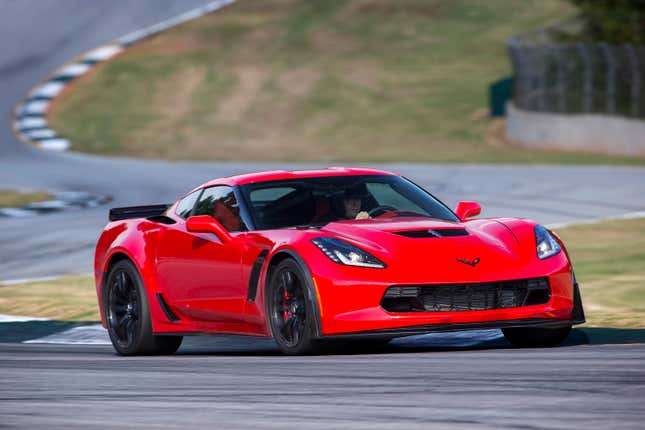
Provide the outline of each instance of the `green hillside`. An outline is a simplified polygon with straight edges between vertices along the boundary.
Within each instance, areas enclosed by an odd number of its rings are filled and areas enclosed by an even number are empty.
[[[54,128],[72,140],[76,151],[174,159],[324,161],[591,162],[645,163],[645,161],[595,155],[529,151],[512,146],[504,139],[503,124],[487,118],[487,84],[511,73],[504,41],[511,35],[550,24],[575,12],[567,2],[556,0],[241,0],[236,4],[145,41],[81,79],[56,104],[49,118]]]

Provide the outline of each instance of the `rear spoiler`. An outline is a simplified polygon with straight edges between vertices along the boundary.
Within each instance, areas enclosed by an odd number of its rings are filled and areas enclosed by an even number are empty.
[[[162,215],[172,204],[161,204],[159,205],[137,206],[128,207],[112,208],[109,211],[109,220],[114,221],[137,218],[147,218]]]

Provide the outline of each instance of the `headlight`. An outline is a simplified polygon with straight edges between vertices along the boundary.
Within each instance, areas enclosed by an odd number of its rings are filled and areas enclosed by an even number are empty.
[[[537,255],[539,259],[545,259],[555,255],[559,253],[561,249],[560,245],[544,226],[538,225],[534,228],[535,233],[536,243],[536,247]]]
[[[336,263],[351,266],[374,268],[384,268],[387,266],[375,257],[363,250],[347,242],[335,238],[320,237],[311,240],[329,259]]]

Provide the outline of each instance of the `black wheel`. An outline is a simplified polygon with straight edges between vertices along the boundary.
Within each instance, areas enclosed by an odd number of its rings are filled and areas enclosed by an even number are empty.
[[[268,324],[272,334],[279,348],[283,353],[292,355],[313,353],[318,351],[320,345],[314,338],[315,317],[313,305],[308,296],[306,275],[297,263],[291,259],[285,259],[272,272],[266,294]]]
[[[505,338],[515,347],[551,347],[560,345],[568,336],[571,330],[571,325],[559,328],[545,328],[529,327],[507,328],[502,329]]]
[[[109,272],[105,286],[104,304],[106,323],[111,341],[116,351],[122,355],[163,354],[173,354],[179,347],[183,338],[179,336],[157,336],[152,334],[152,324],[149,310],[149,306],[142,281],[134,264],[128,260],[122,260],[113,265]]]

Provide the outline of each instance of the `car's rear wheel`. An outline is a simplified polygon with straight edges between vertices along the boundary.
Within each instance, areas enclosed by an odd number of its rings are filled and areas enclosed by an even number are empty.
[[[104,299],[106,324],[111,341],[116,351],[121,355],[172,354],[178,349],[182,341],[182,336],[165,336],[153,335],[149,306],[142,280],[134,264],[128,260],[121,260],[112,266],[108,274]]]
[[[566,327],[554,328],[522,327],[510,328],[501,329],[505,337],[514,347],[551,347],[560,345],[568,336],[571,330],[571,326],[564,326]]]
[[[298,263],[291,259],[285,259],[272,271],[266,292],[267,312],[267,318],[271,332],[279,348],[283,353],[292,355],[314,353],[319,351],[320,343],[314,339],[315,315],[313,304],[309,297],[306,275]]]

